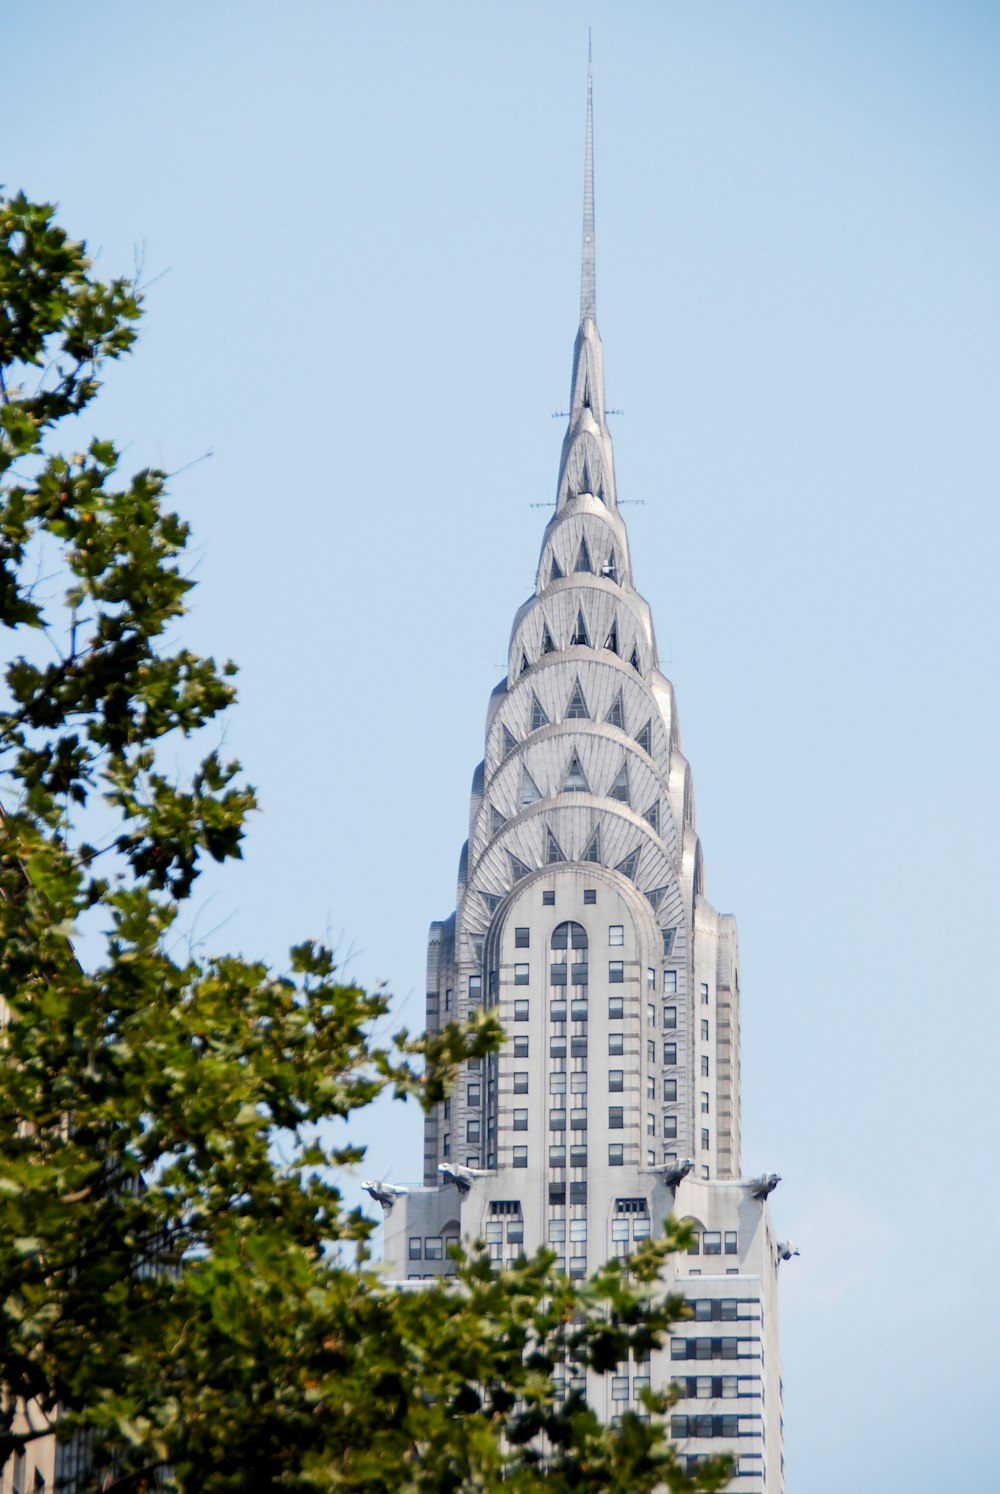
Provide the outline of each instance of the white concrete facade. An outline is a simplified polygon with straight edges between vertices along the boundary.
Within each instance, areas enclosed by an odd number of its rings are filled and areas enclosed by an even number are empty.
[[[696,1221],[698,1250],[672,1265],[671,1276],[695,1304],[695,1315],[652,1362],[620,1366],[618,1376],[593,1378],[587,1393],[606,1418],[640,1408],[636,1397],[644,1384],[681,1383],[673,1431],[688,1458],[729,1449],[740,1459],[733,1488],[751,1494],[780,1494],[783,1484],[776,1280],[779,1257],[762,1186],[740,1181],[739,957],[735,922],[707,902],[690,770],[682,752],[673,688],[660,669],[649,607],[634,586],[627,534],[617,504],[612,447],[605,411],[603,355],[594,308],[590,87],[581,319],[574,350],[569,421],[561,457],[554,514],[544,532],[534,595],[515,614],[506,675],[493,691],[487,714],[484,758],[474,773],[468,839],[461,853],[456,912],[430,929],[426,1024],[432,1030],[481,1006],[496,1009],[508,1036],[497,1057],[465,1066],[455,1093],[426,1123],[423,1185],[385,1198],[385,1258],[395,1278],[415,1282],[448,1273],[448,1241],[484,1239],[498,1264],[548,1243],[571,1276],[582,1277],[676,1215]]]

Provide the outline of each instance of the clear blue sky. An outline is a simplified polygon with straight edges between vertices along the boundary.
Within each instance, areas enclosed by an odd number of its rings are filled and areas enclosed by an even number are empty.
[[[61,202],[64,222],[97,249],[106,274],[130,268],[139,244],[150,286],[146,335],[134,361],[112,378],[93,425],[128,446],[128,460],[179,469],[173,498],[195,527],[200,576],[190,640],[242,664],[242,700],[227,733],[263,800],[242,867],[206,885],[195,931],[205,942],[274,958],[303,935],[330,933],[360,980],[388,979],[410,1027],[421,1023],[425,926],[450,911],[488,693],[501,672],[513,610],[529,591],[556,469],[576,318],[586,27],[594,26],[599,315],[620,470],[639,585],[651,602],[693,769],[710,897],[739,918],[743,956],[746,1169],[777,1168],[776,1221],[803,1252],[783,1273],[787,1456],[790,1494],[994,1493],[996,1474],[997,1008],[997,494],[1000,463],[1000,8],[986,0],[716,0],[710,3],[261,4],[149,5],[67,0],[5,9],[2,173],[9,187]],[[370,1120],[371,1171],[405,1181],[419,1171],[418,1117],[390,1107]]]

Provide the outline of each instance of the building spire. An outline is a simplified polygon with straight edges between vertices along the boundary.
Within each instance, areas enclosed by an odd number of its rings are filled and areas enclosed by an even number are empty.
[[[596,321],[596,291],[593,154],[592,64],[590,34],[588,29],[588,64],[586,124],[584,203],[583,220],[580,323],[587,320]]]

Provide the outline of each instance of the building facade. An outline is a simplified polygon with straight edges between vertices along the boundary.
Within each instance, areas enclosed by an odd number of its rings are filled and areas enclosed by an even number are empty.
[[[596,324],[591,84],[588,78],[581,315],[574,348],[569,418],[560,461],[555,510],[544,532],[534,593],[513,618],[506,673],[488,702],[484,757],[473,777],[468,840],[461,853],[456,912],[431,927],[427,967],[427,1025],[430,1030],[482,1007],[496,1010],[507,1036],[498,1055],[465,1066],[453,1096],[426,1121],[423,1185],[405,1189],[371,1188],[385,1209],[385,1257],[393,1278],[414,1283],[448,1273],[450,1241],[484,1239],[498,1264],[547,1243],[571,1277],[584,1277],[613,1255],[625,1255],[672,1214],[694,1221],[697,1247],[671,1266],[670,1284],[690,1297],[694,1315],[652,1361],[628,1364],[586,1386],[591,1403],[608,1419],[639,1406],[643,1387],[679,1381],[672,1432],[689,1459],[728,1449],[739,1458],[735,1488],[750,1494],[779,1494],[783,1480],[776,1285],[779,1261],[790,1249],[776,1240],[765,1201],[777,1178],[740,1179],[740,981],[736,924],[707,901],[690,768],[682,752],[674,692],[659,666],[650,609],[634,584],[628,537],[617,500],[612,443],[606,417],[602,345]]]

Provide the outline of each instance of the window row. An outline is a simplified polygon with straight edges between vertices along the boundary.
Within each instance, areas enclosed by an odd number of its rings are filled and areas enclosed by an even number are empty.
[[[689,1399],[713,1399],[755,1397],[761,1395],[761,1382],[759,1377],[715,1376],[690,1377],[673,1382],[678,1400]]]
[[[736,1231],[703,1231],[695,1233],[688,1255],[716,1255],[725,1254],[729,1255],[738,1253],[738,1237]]]
[[[753,1311],[758,1305],[756,1301],[749,1299],[730,1299],[709,1298],[705,1299],[688,1299],[688,1305],[692,1310],[694,1321],[734,1321],[740,1318],[759,1318],[759,1312]]]
[[[408,1244],[408,1256],[410,1260],[443,1260],[448,1247],[459,1244],[459,1236],[455,1235],[422,1237],[418,1236],[409,1237]]]
[[[712,1338],[706,1337],[688,1338],[676,1337],[671,1339],[671,1360],[695,1359],[699,1360],[753,1358],[760,1358],[759,1341],[753,1338]]]
[[[702,1438],[732,1438],[761,1435],[761,1418],[757,1416],[719,1415],[701,1415],[691,1416],[674,1414],[671,1418],[671,1436],[675,1438],[695,1437]]]

